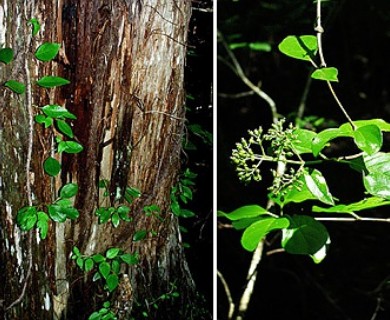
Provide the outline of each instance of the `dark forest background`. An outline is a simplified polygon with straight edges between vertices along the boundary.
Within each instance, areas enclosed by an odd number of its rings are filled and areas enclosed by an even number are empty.
[[[327,222],[332,242],[328,256],[321,264],[315,265],[310,258],[281,253],[266,255],[272,250],[279,247],[280,238],[270,238],[266,245],[264,255],[258,271],[258,278],[246,319],[280,319],[359,320],[390,319],[390,224],[361,222]],[[381,118],[390,122],[390,70],[389,66],[390,44],[390,0],[330,0],[323,3],[323,19],[325,31],[323,37],[324,53],[327,64],[338,68],[340,82],[334,86],[353,120]],[[218,0],[218,29],[229,43],[263,43],[264,51],[259,51],[243,45],[233,51],[249,78],[275,100],[278,112],[293,122],[309,75],[309,64],[288,58],[278,52],[277,45],[286,35],[314,34],[315,12],[315,2],[306,0],[291,1],[287,0],[260,1],[246,0]],[[247,130],[261,126],[268,128],[272,121],[271,113],[266,102],[254,95],[234,99],[229,95],[250,91],[224,63],[218,62],[217,73],[218,96],[217,123],[217,205],[218,209],[228,212],[247,204],[267,205],[267,190],[271,177],[266,166],[261,169],[266,178],[260,183],[253,183],[246,186],[239,182],[229,158],[232,150]],[[240,246],[241,233],[230,229],[223,228],[218,230],[218,268],[228,282],[236,303],[242,293],[251,255]],[[364,194],[360,175],[341,166],[328,164],[319,168],[327,179],[332,194],[346,203],[361,200]],[[304,116],[314,116],[324,120],[321,128],[346,122],[323,81],[313,81],[307,98]],[[224,290],[218,280],[218,319],[226,319],[228,306]],[[390,217],[390,209],[385,207],[380,210],[363,212],[367,215],[385,217]],[[337,155],[350,154],[349,145],[342,142],[332,152]],[[296,205],[290,209],[298,213],[310,209],[310,205]],[[226,59],[228,54],[218,42],[218,55]],[[385,149],[389,149],[390,139],[385,135]]]

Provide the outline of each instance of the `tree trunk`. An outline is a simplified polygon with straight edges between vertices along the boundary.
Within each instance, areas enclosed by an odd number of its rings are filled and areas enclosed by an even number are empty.
[[[15,53],[15,60],[0,69],[1,82],[14,79],[26,84],[26,93],[18,95],[1,86],[0,143],[0,251],[2,259],[0,266],[0,315],[7,319],[87,319],[92,312],[99,309],[103,301],[110,300],[119,319],[137,318],[140,312],[147,313],[151,319],[202,319],[207,316],[195,315],[196,303],[191,306],[188,302],[196,298],[195,288],[185,260],[176,216],[170,211],[170,189],[178,180],[185,114],[183,81],[187,36],[191,2],[184,0],[125,0],[121,1],[99,0],[50,0],[12,1],[0,0],[0,47],[12,47]],[[41,240],[36,228],[24,233],[15,222],[18,209],[25,206],[49,204],[56,200],[61,186],[69,182],[77,183],[79,190],[74,204],[80,214],[78,219],[61,223],[50,221],[47,239]],[[104,254],[108,248],[117,247],[127,253],[138,253],[138,263],[121,269],[119,286],[110,296],[102,286],[102,282],[92,282],[92,273],[82,272],[71,258],[73,245],[87,256],[98,253]],[[46,129],[33,121],[41,106],[57,104],[65,107],[78,117],[72,123],[76,138],[85,149],[77,154],[56,153],[56,131],[51,127]],[[142,195],[131,204],[131,222],[122,222],[115,229],[109,221],[100,225],[95,213],[98,207],[119,206],[118,194],[123,196],[127,186],[139,189]],[[32,55],[42,42],[53,42],[61,44],[60,52],[53,62],[40,62]],[[60,76],[72,81],[69,85],[55,89],[44,89],[37,86],[34,81],[48,75]],[[54,178],[45,173],[42,164],[50,156],[56,157],[62,166],[61,174]],[[36,37],[31,37],[31,26],[25,22],[32,18],[38,18],[42,28]],[[157,298],[172,290],[173,283],[181,295],[177,298],[161,300],[152,307]],[[156,204],[160,209],[160,218],[146,215],[142,208]],[[108,180],[108,197],[104,197],[98,181]],[[134,234],[141,230],[148,232],[142,241],[133,241]]]

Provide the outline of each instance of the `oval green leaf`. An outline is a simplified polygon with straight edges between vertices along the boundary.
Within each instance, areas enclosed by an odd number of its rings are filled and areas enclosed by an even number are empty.
[[[389,205],[390,205],[390,201],[388,201],[382,198],[378,197],[371,197],[360,201],[346,205],[344,204],[340,204],[332,207],[326,208],[315,206],[312,207],[312,211],[315,212],[338,213],[345,213],[352,214],[356,211],[366,210],[375,208],[380,206]]]
[[[283,230],[282,242],[282,246],[288,253],[314,255],[328,242],[329,235],[325,226],[310,216],[299,215],[295,215],[289,218],[290,222],[290,226]]]
[[[73,131],[71,127],[68,123],[63,120],[56,120],[57,127],[60,132],[64,134],[70,138],[73,138],[74,136],[74,135]]]
[[[319,80],[330,81],[334,82],[338,82],[338,72],[337,68],[331,67],[326,67],[315,70],[311,75],[311,78]]]
[[[92,270],[94,266],[94,262],[93,259],[89,258],[88,257],[85,261],[84,266],[84,271],[87,272],[91,271]]]
[[[7,80],[9,81],[5,82],[4,86],[9,88],[10,89],[14,92],[18,94],[23,94],[25,91],[25,85],[22,83],[15,80]]]
[[[317,38],[312,35],[307,35],[297,36],[288,36],[280,43],[278,47],[281,52],[286,55],[293,58],[307,61],[314,60],[314,56],[316,55],[318,47],[317,42]]]
[[[111,270],[111,268],[110,264],[104,261],[99,264],[99,271],[101,275],[105,280],[109,274]]]
[[[70,83],[70,81],[61,77],[55,76],[45,76],[38,80],[37,83],[40,86],[46,88],[51,88],[66,85]]]
[[[51,60],[55,58],[59,51],[60,45],[61,44],[55,43],[46,42],[39,46],[35,53],[35,57],[39,60],[46,62]]]
[[[96,254],[92,256],[92,259],[95,261],[93,262],[100,263],[104,261],[105,261],[105,257],[101,254]]]
[[[136,232],[133,236],[133,240],[134,242],[142,240],[146,237],[147,231],[145,230],[140,230]]]
[[[218,217],[223,217],[227,218],[232,221],[242,219],[257,217],[264,214],[267,214],[268,212],[266,209],[260,206],[256,205],[248,205],[239,208],[229,213],[226,213],[222,211],[218,211]]]
[[[124,262],[129,265],[133,265],[137,263],[138,263],[138,259],[136,255],[126,254],[122,254],[121,256],[120,254],[120,259]]]
[[[316,169],[310,174],[306,172],[304,175],[304,179],[307,187],[314,197],[322,202],[326,204],[333,205],[334,205],[334,201],[332,196],[329,191],[326,181],[321,172]]]
[[[286,218],[278,218],[268,217],[270,218],[265,218],[258,221],[249,226],[244,232],[241,239],[241,243],[244,249],[250,251],[254,251],[261,240],[271,231],[286,228],[289,226],[289,220]]]
[[[31,24],[33,28],[32,29],[32,35],[35,36],[37,35],[40,29],[40,25],[39,21],[35,18],[32,18],[27,22]]]
[[[113,259],[117,256],[120,251],[120,249],[118,248],[111,248],[107,250],[106,254],[106,258],[109,259]]]
[[[17,214],[17,224],[19,225],[20,229],[24,231],[28,231],[32,229],[37,221],[38,220],[36,207],[30,206],[32,207],[24,207],[19,210]]]
[[[48,116],[52,118],[65,118],[74,120],[78,118],[77,117],[66,109],[67,108],[57,105],[47,105],[43,107],[42,106],[42,111]]]
[[[390,172],[384,172],[386,173],[378,172],[373,172],[363,178],[364,185],[367,192],[375,196],[382,197],[380,198],[390,199]]]
[[[381,149],[383,142],[383,138],[382,133],[379,127],[375,125],[368,125],[357,128],[354,134],[354,138],[355,142],[359,149],[365,152],[370,155],[377,152]]]
[[[119,226],[120,222],[120,218],[118,213],[116,212],[112,214],[111,219],[112,224],[114,228],[117,228]]]
[[[119,279],[117,275],[115,274],[111,274],[106,278],[106,282],[108,290],[111,292],[116,289],[119,283]]]
[[[82,150],[83,152],[83,146],[77,142],[75,141],[61,141],[58,145],[58,152],[60,153],[64,152],[66,153],[73,154],[80,153]]]
[[[9,64],[13,59],[14,53],[12,49],[10,48],[2,48],[4,49],[0,49],[0,61],[6,64]]]
[[[51,157],[50,157],[46,159],[43,164],[44,170],[48,175],[52,176],[56,176],[61,170],[61,164],[55,158]]]
[[[75,183],[68,183],[63,186],[60,191],[60,197],[64,199],[72,198],[73,197],[77,194],[78,190],[78,185]]]
[[[58,205],[47,205],[48,209],[49,215],[52,220],[56,222],[61,222],[59,223],[65,222],[67,217],[65,212],[63,210],[64,208]]]

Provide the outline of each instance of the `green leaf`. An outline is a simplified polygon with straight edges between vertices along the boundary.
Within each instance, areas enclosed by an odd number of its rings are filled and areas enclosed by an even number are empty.
[[[51,88],[66,85],[70,83],[70,81],[61,77],[55,76],[45,76],[40,79],[37,82],[38,85],[45,88]]]
[[[136,232],[133,236],[133,240],[134,242],[142,240],[146,237],[147,231],[145,230],[140,230]]]
[[[75,254],[73,255],[80,256],[80,252],[78,247],[76,246],[75,245],[72,249],[72,252]]]
[[[330,243],[331,242],[329,236],[326,243],[323,247],[322,247],[315,253],[311,255],[310,256],[314,262],[314,263],[318,264],[322,262],[325,258],[327,254]]]
[[[111,215],[111,213],[107,208],[103,207],[97,209],[96,214],[99,218],[99,224],[105,223],[106,222],[110,219]]]
[[[292,146],[294,151],[299,154],[310,153],[312,153],[312,140],[318,135],[314,132],[306,129],[302,129],[298,128],[298,129],[294,130],[294,134],[296,137],[292,142]]]
[[[84,268],[84,257],[83,259],[80,255],[76,260],[76,263],[79,268],[83,270]]]
[[[74,136],[74,135],[73,131],[71,127],[68,123],[63,120],[56,120],[57,127],[60,132],[64,134],[70,138],[73,138]]]
[[[38,219],[37,212],[37,208],[32,206],[27,206],[29,207],[24,207],[22,208],[18,211],[16,221],[17,219],[17,224],[19,225],[20,229],[24,231],[28,231],[32,229],[35,225]]]
[[[307,173],[307,171],[304,175],[304,179],[307,187],[310,191],[316,198],[317,199],[326,204],[333,205],[334,205],[334,201],[332,196],[329,191],[328,188],[326,181],[321,172],[316,169],[314,169],[311,174]]]
[[[111,270],[111,268],[110,264],[104,261],[99,264],[99,271],[101,275],[105,280],[109,274]]]
[[[260,206],[256,205],[248,205],[239,208],[229,213],[225,213],[222,211],[218,211],[217,213],[218,217],[223,217],[227,218],[232,221],[237,220],[249,218],[257,217],[261,215],[268,214],[268,211],[264,208]]]
[[[83,147],[82,145],[75,141],[61,141],[58,145],[58,152],[60,153],[64,152],[70,154],[74,154],[82,152],[84,148]]]
[[[47,207],[48,209],[49,215],[52,220],[56,222],[65,222],[67,217],[65,212],[63,210],[64,208],[58,205],[48,205]]]
[[[40,29],[40,25],[39,21],[35,18],[33,18],[29,20],[28,23],[32,25],[33,29],[32,27],[32,36],[36,36],[38,33]]]
[[[312,151],[314,156],[318,156],[321,151],[328,143],[330,141],[336,138],[343,137],[352,137],[353,135],[353,131],[349,126],[349,128],[345,126],[344,127],[336,128],[332,128],[324,130],[318,133],[316,137],[312,140]]]
[[[65,118],[74,120],[78,118],[77,117],[66,109],[67,108],[57,105],[47,105],[41,108],[41,110],[48,116],[52,118],[56,118],[65,119]]]
[[[88,320],[100,320],[101,318],[100,314],[99,313],[95,311],[95,312],[92,313],[88,318]]]
[[[112,260],[111,265],[111,267],[112,273],[119,274],[120,270],[120,263],[118,259],[114,259],[116,260]]]
[[[120,222],[120,218],[117,212],[116,212],[112,214],[111,219],[112,224],[114,228],[117,228],[118,227]]]
[[[283,230],[282,242],[282,246],[288,253],[314,255],[327,243],[329,236],[325,226],[310,216],[300,215],[295,215],[289,218],[290,222],[290,226]]]
[[[380,173],[382,172],[373,172],[368,175],[364,176],[363,180],[366,191],[371,194],[375,196],[381,197],[386,199],[390,199],[390,172]]]
[[[62,210],[65,214],[67,218],[74,220],[78,218],[79,216],[79,212],[76,208],[72,207],[67,207],[69,208],[62,208]]]
[[[254,251],[261,240],[271,231],[286,228],[290,225],[288,218],[279,218],[267,217],[256,222],[249,226],[244,232],[241,239],[241,243],[244,249],[250,251]]]
[[[60,197],[64,199],[68,199],[74,197],[78,192],[78,185],[75,183],[68,183],[63,186],[60,191]]]
[[[117,275],[115,274],[111,274],[107,276],[106,283],[109,291],[111,292],[116,289],[119,283],[119,279]]]
[[[12,49],[10,48],[2,48],[4,49],[0,49],[0,61],[6,64],[9,64],[13,59],[14,53]]]
[[[317,69],[311,74],[311,78],[319,80],[323,80],[328,81],[338,82],[338,72],[337,68],[331,67],[325,67],[323,68]]]
[[[46,62],[51,60],[55,58],[59,51],[60,45],[61,44],[55,43],[46,42],[39,46],[35,53],[35,57],[39,60]]]
[[[120,206],[119,208],[118,206],[117,212],[119,216],[119,218],[125,221],[132,221],[132,218],[128,216],[130,212],[130,208],[126,206]]]
[[[59,206],[64,208],[71,207],[72,205],[72,201],[68,199],[60,199],[56,201],[55,204]]]
[[[312,60],[316,54],[318,46],[317,45],[317,38],[312,35],[307,35],[297,36],[288,36],[280,43],[278,47],[281,52],[286,55],[293,58],[308,61]]]
[[[370,155],[377,152],[381,149],[383,142],[383,137],[379,127],[375,125],[365,125],[367,126],[362,126],[356,129],[354,133],[354,139],[356,144],[358,148]]]
[[[105,261],[105,257],[101,254],[99,253],[94,255],[93,254],[92,259],[95,261],[93,262],[100,263],[104,261]]]
[[[269,43],[265,42],[252,42],[250,43],[249,44],[249,48],[254,51],[270,52],[272,49],[271,45]]]
[[[105,308],[109,308],[111,305],[112,304],[108,301],[106,301],[103,303],[103,307]]]
[[[89,258],[88,257],[85,261],[84,267],[84,271],[87,272],[91,271],[92,270],[94,266],[94,263],[93,259]]]
[[[93,277],[92,280],[94,282],[95,282],[100,279],[101,279],[101,276],[99,272],[96,272]]]
[[[118,248],[111,248],[107,250],[106,254],[106,258],[109,259],[113,259],[117,256],[120,251],[120,249]]]
[[[40,234],[40,238],[43,240],[47,237],[48,227],[48,223],[49,217],[45,212],[41,211],[40,210],[37,214],[38,221],[37,222],[37,227],[39,230]]]
[[[124,262],[129,265],[133,265],[138,263],[138,259],[136,255],[126,254],[122,254],[121,256],[120,254],[120,259]]]
[[[386,132],[390,132],[390,123],[388,123],[382,119],[371,119],[367,120],[361,120],[353,121],[354,125],[358,128],[366,126],[373,125],[377,126],[380,130]],[[346,123],[342,125],[341,124],[340,129],[345,131],[346,130],[352,131],[351,125],[350,123]]]
[[[46,159],[43,164],[44,170],[48,175],[52,176],[56,176],[61,170],[61,164],[55,158],[51,157],[50,157]]]
[[[364,154],[363,157],[364,162],[367,170],[371,173],[381,173],[386,174],[384,173],[390,172],[390,154],[388,153],[379,152],[371,155],[368,155]]]
[[[196,216],[196,215],[193,211],[186,209],[180,209],[180,212],[178,216],[184,218],[191,218]]]
[[[9,88],[10,89],[14,92],[18,94],[23,94],[25,91],[25,85],[22,83],[15,80],[9,80],[5,82],[4,86]]]
[[[126,201],[130,204],[135,200],[133,199],[139,198],[141,195],[141,191],[136,188],[132,187],[127,187],[125,191],[125,193],[124,197]]]
[[[326,208],[315,206],[312,207],[312,211],[315,212],[338,213],[344,213],[353,214],[354,212],[363,210],[372,209],[380,206],[389,205],[390,201],[388,201],[382,198],[376,197],[369,197],[371,198],[364,199],[358,202],[353,203],[345,205],[346,204],[342,204],[327,208]]]
[[[280,205],[286,205],[286,204],[291,202],[298,203],[303,202],[307,200],[313,200],[317,199],[308,188],[304,179],[304,177],[300,177],[297,182],[294,182],[291,189],[284,190],[275,197],[275,195],[270,193],[269,197],[274,201]],[[284,191],[285,191],[287,192],[285,194]]]
[[[50,127],[53,123],[53,118],[49,117],[44,116],[46,115],[39,114],[35,116],[35,121],[39,124],[44,124],[45,128],[46,128]]]

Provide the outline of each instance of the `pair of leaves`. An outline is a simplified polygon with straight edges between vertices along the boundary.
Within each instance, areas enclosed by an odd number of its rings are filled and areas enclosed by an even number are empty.
[[[122,205],[117,208],[113,207],[101,207],[97,209],[96,214],[99,218],[99,224],[105,223],[106,222],[110,220],[114,228],[117,228],[119,225],[121,220],[127,222],[133,221],[131,217],[129,217],[130,209],[128,206]]]
[[[49,217],[46,213],[42,211],[38,211],[37,207],[33,206],[24,207],[19,210],[17,214],[17,223],[23,231],[28,231],[32,229],[36,226],[39,231],[41,239],[45,239],[47,235],[48,229],[48,225]]]
[[[301,36],[288,36],[280,43],[278,47],[281,52],[290,57],[293,58],[306,61],[314,61],[316,55],[318,50],[317,38],[312,35],[303,35]],[[314,79],[328,81],[338,81],[338,70],[333,67],[323,67],[315,70],[310,76]]]
[[[298,215],[282,217],[278,217],[270,216],[266,209],[256,205],[249,205],[237,209],[229,213],[218,211],[218,216],[227,218],[238,225],[244,221],[245,230],[242,235],[241,242],[243,248],[249,251],[254,251],[260,242],[269,232],[277,230],[283,230],[283,235],[281,245],[288,252],[294,254],[301,254],[310,255],[316,263],[322,261],[326,254],[325,246],[329,240],[328,232],[324,226],[313,218],[309,216]]]

